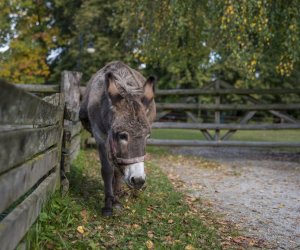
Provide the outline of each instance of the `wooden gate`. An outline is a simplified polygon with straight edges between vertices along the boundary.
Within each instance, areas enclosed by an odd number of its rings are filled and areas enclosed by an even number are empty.
[[[206,139],[205,141],[197,140],[167,140],[149,139],[148,144],[159,146],[228,146],[273,147],[300,147],[300,137],[298,142],[273,142],[251,141],[232,141],[228,140],[237,130],[277,130],[300,129],[300,122],[294,117],[284,111],[296,110],[300,111],[300,97],[298,102],[289,104],[278,103],[274,104],[266,103],[262,97],[258,98],[253,96],[295,94],[299,97],[300,93],[300,89],[238,89],[223,81],[217,80],[200,89],[184,89],[158,90],[156,93],[158,99],[163,100],[163,97],[169,96],[188,97],[194,97],[210,95],[214,96],[214,104],[204,104],[200,102],[188,103],[177,103],[161,102],[157,103],[158,114],[157,119],[174,110],[179,110],[186,113],[192,123],[170,122],[156,122],[152,125],[154,129],[195,129],[201,131]],[[281,123],[248,124],[258,111],[268,112],[274,116],[280,118]],[[238,123],[221,123],[221,114],[225,111],[247,111],[245,115],[239,119]],[[192,111],[214,111],[214,123],[202,123]],[[245,103],[222,104],[221,99],[228,95],[234,95],[239,96]],[[221,136],[221,130],[228,131]]]

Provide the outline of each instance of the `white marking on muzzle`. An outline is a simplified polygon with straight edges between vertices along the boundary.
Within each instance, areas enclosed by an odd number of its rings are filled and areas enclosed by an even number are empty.
[[[144,162],[140,162],[132,164],[126,166],[125,168],[124,175],[124,179],[127,185],[131,186],[129,187],[134,187],[134,185],[132,182],[132,178],[138,179],[141,178],[141,179],[145,180],[146,176],[144,170]]]

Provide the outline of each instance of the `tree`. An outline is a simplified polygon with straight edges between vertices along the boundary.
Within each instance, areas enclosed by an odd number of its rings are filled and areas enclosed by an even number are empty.
[[[0,3],[0,45],[10,43],[9,51],[1,54],[0,65],[2,70],[0,76],[15,82],[31,82],[58,81],[62,69],[83,71],[85,81],[107,62],[114,60],[122,60],[134,67],[142,67],[146,74],[150,71],[156,71],[159,77],[159,87],[169,88],[178,87],[196,87],[210,81],[213,77],[221,78],[239,86],[251,87],[256,85],[275,86],[295,86],[299,74],[300,38],[300,11],[298,10],[299,0],[243,0],[239,1],[227,0],[222,1],[210,0],[178,0],[166,1],[134,0],[130,1],[120,0],[107,1],[103,0],[32,0],[5,0]],[[87,54],[86,47],[92,44],[97,51],[93,54]]]
[[[123,31],[121,27],[114,22],[114,17],[119,14],[118,11],[118,1],[116,0],[108,2],[104,0],[97,1],[93,0],[85,0],[76,11],[74,15],[72,35],[66,45],[62,54],[57,58],[55,68],[56,73],[54,77],[57,77],[63,69],[73,69],[83,72],[83,76],[84,80],[89,79],[93,73],[94,73],[102,67],[108,62],[114,60],[122,60],[126,62],[130,61],[127,54],[126,45],[122,39],[122,35]],[[89,54],[86,49],[91,44],[95,49],[95,53]]]
[[[231,0],[219,1],[211,0],[201,1],[193,0],[181,1],[177,0],[169,1],[154,1],[145,0],[141,1],[131,1],[130,9],[130,23],[129,27],[133,27],[137,34],[134,45],[139,53],[140,58],[149,64],[158,63],[172,74],[176,74],[184,82],[189,81],[193,84],[193,79],[201,81],[217,77],[225,79],[235,83],[240,79],[244,85],[262,84],[266,81],[272,80],[268,84],[282,83],[282,79],[289,82],[293,81],[293,74],[299,71],[298,65],[300,53],[299,39],[300,23],[299,1],[250,0],[235,1]]]
[[[52,6],[50,1],[45,1],[47,2],[37,0],[32,3],[32,1],[9,1],[7,0],[0,4],[2,12],[0,16],[1,22],[2,20],[1,27],[2,32],[0,34],[1,44],[9,43],[9,50],[3,53],[0,63],[1,68],[0,77],[3,77],[12,82],[19,83],[17,82],[42,83],[49,77],[50,71],[49,66],[46,60],[51,50],[58,46],[60,41],[58,34],[59,30],[50,23],[53,21],[51,10]]]

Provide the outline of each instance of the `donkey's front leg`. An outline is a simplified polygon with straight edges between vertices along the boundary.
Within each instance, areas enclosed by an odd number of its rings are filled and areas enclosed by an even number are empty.
[[[101,172],[104,183],[105,199],[105,205],[102,209],[102,215],[105,216],[112,216],[112,210],[113,212],[112,206],[115,200],[113,192],[113,188],[114,168],[108,161],[105,147],[102,143],[99,146],[99,153],[102,167],[101,168]]]
[[[120,171],[116,168],[114,170],[113,190],[114,194],[114,201],[113,206],[114,208],[119,210],[123,208],[122,204],[120,203],[119,199],[122,195],[121,184],[122,175]]]

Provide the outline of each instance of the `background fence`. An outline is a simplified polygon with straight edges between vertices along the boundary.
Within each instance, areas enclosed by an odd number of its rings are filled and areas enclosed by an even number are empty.
[[[156,94],[158,102],[157,107],[158,111],[157,120],[163,117],[171,111],[180,111],[185,113],[191,122],[156,122],[152,125],[154,129],[195,129],[201,131],[207,141],[196,140],[167,140],[149,139],[148,144],[159,146],[222,146],[285,147],[300,147],[300,138],[298,142],[273,142],[251,141],[229,141],[230,137],[239,130],[277,130],[300,129],[300,121],[285,111],[292,111],[295,113],[300,110],[300,89],[238,89],[221,80],[217,80],[201,89],[185,89],[163,90],[158,90]],[[296,103],[267,103],[265,96],[272,95],[286,95],[288,94],[297,95],[299,101]],[[253,123],[248,124],[258,112],[264,112],[278,118],[279,123]],[[238,118],[236,123],[224,123],[227,111],[244,113]],[[209,123],[204,122],[199,119],[204,111],[207,112],[213,112],[214,116],[214,123]],[[182,103],[163,102],[166,97],[181,97]],[[200,103],[204,96],[213,96],[214,103]],[[222,99],[224,100],[229,96],[236,101],[233,103],[222,103]],[[201,115],[196,115],[194,111]],[[226,132],[221,135],[221,131]],[[191,101],[194,103],[187,103]]]
[[[247,141],[237,141],[229,140],[233,134],[240,130],[287,130],[300,129],[300,120],[285,111],[297,113],[300,109],[300,89],[238,89],[221,80],[217,80],[199,89],[183,89],[161,90],[156,90],[156,103],[158,112],[156,119],[157,121],[153,123],[152,129],[180,129],[199,130],[204,136],[205,140],[200,140],[196,138],[192,140],[158,139],[148,139],[148,145],[163,146],[188,146],[195,147],[208,146],[217,147],[221,146],[232,147],[236,146],[241,147],[300,147],[300,137],[298,142]],[[265,96],[271,96],[281,95],[296,95],[298,102],[289,104],[283,103],[267,103]],[[258,112],[272,115],[277,118],[277,123],[264,121],[263,123],[251,122]],[[226,112],[240,112],[240,114],[233,116],[237,122],[223,123],[226,118]],[[163,117],[169,117],[173,111],[177,112],[173,116],[182,120],[191,121],[189,122],[169,122]],[[202,116],[204,112],[212,112],[214,117],[214,122],[208,124]],[[202,98],[209,96],[213,97],[213,103],[201,103]],[[86,141],[87,146],[95,145],[95,140],[91,138]],[[231,103],[222,103],[226,99],[234,99],[235,101]],[[85,88],[81,86],[81,92],[84,94]],[[172,103],[169,99],[177,101]],[[186,114],[184,119],[182,114]],[[237,99],[241,100],[238,103]],[[163,122],[158,121],[163,120]]]
[[[81,73],[64,71],[61,84],[56,86],[20,85],[15,86],[2,82],[0,84],[0,197],[0,249],[15,249],[38,216],[43,205],[51,193],[62,185],[64,191],[68,190],[68,181],[65,174],[69,169],[70,164],[80,149],[80,124],[78,120],[79,101],[80,95],[79,84]]]

